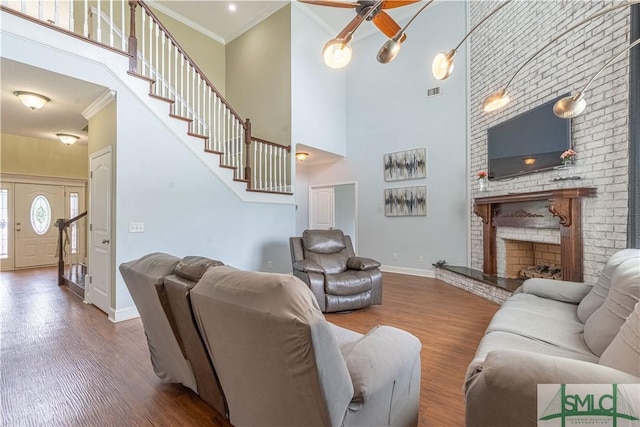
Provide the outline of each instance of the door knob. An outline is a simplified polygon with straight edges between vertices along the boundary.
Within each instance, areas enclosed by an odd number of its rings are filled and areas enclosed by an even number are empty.
[[[102,242],[102,244],[106,244],[110,242],[108,239],[103,239]]]
[[[21,231],[21,229],[19,228],[17,228],[16,231]]]

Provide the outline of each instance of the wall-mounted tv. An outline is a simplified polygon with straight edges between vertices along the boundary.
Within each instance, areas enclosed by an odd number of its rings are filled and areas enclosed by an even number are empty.
[[[565,150],[571,148],[571,120],[558,118],[553,112],[553,106],[557,100],[570,94],[566,94],[488,129],[487,139],[488,151],[488,175],[490,180],[511,177],[551,169],[562,164],[560,156]]]

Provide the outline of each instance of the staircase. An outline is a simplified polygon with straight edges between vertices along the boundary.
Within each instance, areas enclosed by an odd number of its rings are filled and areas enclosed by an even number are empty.
[[[139,0],[130,1],[108,0],[84,1],[81,17],[76,16],[79,8],[71,0],[37,1],[3,1],[0,10],[32,20],[37,19],[44,25],[60,31],[74,34],[103,47],[129,55],[129,77],[149,82],[149,97],[158,102],[167,104],[169,110],[163,120],[172,120],[186,123],[184,138],[194,138],[202,141],[201,150],[208,155],[219,157],[219,168],[233,170],[233,180],[247,185],[245,191],[291,195],[291,147],[252,136],[251,121],[240,116],[225,99],[145,3]],[[129,35],[125,36],[125,22],[129,24]],[[73,30],[81,27],[81,34]],[[76,25],[79,19],[83,25]]]

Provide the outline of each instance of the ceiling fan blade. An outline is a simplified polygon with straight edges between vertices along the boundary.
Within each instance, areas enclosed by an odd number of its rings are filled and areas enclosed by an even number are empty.
[[[342,8],[347,8],[351,9],[360,5],[356,2],[345,2],[325,0],[298,0],[299,2],[309,4],[315,5],[335,7]]]
[[[390,9],[404,6],[415,3],[417,3],[421,0],[385,0],[380,8],[385,9]]]
[[[401,28],[398,23],[395,22],[392,17],[385,12],[381,10],[373,19],[374,24],[384,33],[387,37],[392,38]],[[401,44],[406,38],[406,34],[403,34],[400,40]]]
[[[345,38],[348,34],[356,28],[357,28],[360,23],[365,19],[365,15],[358,15],[350,21],[344,29],[340,32],[336,38],[341,39]]]

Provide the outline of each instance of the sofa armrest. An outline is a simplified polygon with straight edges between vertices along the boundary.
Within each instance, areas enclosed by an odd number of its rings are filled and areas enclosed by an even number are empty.
[[[380,267],[380,262],[369,258],[361,257],[349,257],[347,261],[347,267],[348,269],[365,271]]]
[[[323,274],[325,273],[325,269],[315,262],[308,260],[304,260],[300,261],[293,262],[293,269],[299,271],[309,273],[318,273]]]
[[[377,326],[359,340],[343,349],[343,353],[352,381],[354,389],[354,397],[351,403],[358,404],[364,404],[379,391],[405,374],[409,375],[417,360],[418,365],[422,345],[416,337],[405,331],[387,326]]]
[[[640,379],[628,373],[594,363],[566,358],[516,350],[496,350],[488,354],[482,367],[469,378],[466,385],[466,426],[507,425],[512,426],[537,425],[537,393],[539,384],[637,384]]]
[[[589,292],[592,288],[592,284],[566,281],[536,278],[526,280],[518,290],[518,293],[525,293],[535,295],[544,298],[569,303],[578,304]]]

